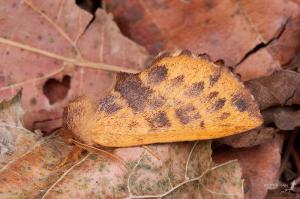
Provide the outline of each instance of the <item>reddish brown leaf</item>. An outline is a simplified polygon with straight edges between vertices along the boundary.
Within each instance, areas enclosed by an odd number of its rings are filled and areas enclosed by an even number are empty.
[[[0,93],[1,99],[9,97],[22,87],[22,103],[27,113],[26,126],[30,128],[34,127],[34,122],[39,122],[53,120],[58,121],[50,128],[48,127],[42,130],[48,130],[60,126],[60,119],[63,108],[69,100],[79,95],[86,94],[100,98],[114,85],[115,73],[99,70],[103,68],[114,71],[118,70],[131,71],[136,71],[141,69],[148,53],[141,47],[121,35],[118,28],[112,21],[112,16],[107,14],[102,10],[97,11],[95,20],[89,25],[93,16],[81,9],[72,1],[64,1],[60,0],[50,1],[24,0],[0,1],[0,53],[3,57],[0,67]]]
[[[233,147],[235,148],[248,147],[252,147],[258,145],[263,144],[272,140],[275,136],[277,131],[275,128],[267,127],[259,127],[261,128],[254,129],[241,134],[236,135],[223,138],[220,139],[219,142]]]
[[[266,125],[267,124],[275,124],[276,127],[282,130],[294,130],[299,128],[300,126],[300,110],[293,110],[292,108],[284,107],[277,107],[279,108],[275,108],[269,109],[263,112],[264,117]]]
[[[137,197],[144,198],[150,198],[146,196],[159,197],[166,196],[166,198],[194,198],[223,199],[225,196],[231,198],[243,198],[242,187],[242,183],[240,179],[241,171],[237,162],[233,161],[220,165],[213,165],[211,161],[211,151],[209,142],[200,142],[192,147],[191,143],[165,144],[160,144],[150,147],[161,159],[158,159],[143,148],[138,148],[116,149],[115,153],[124,159],[128,165],[129,171],[124,170],[120,164],[108,161],[95,154],[90,154],[70,170],[49,189],[44,196],[44,198],[68,198],[72,197],[89,198],[125,198],[132,199]]]
[[[255,98],[260,106],[260,109],[263,110],[270,107],[275,106],[282,105],[280,106],[287,105],[300,104],[300,90],[299,86],[300,84],[300,74],[292,71],[286,70],[281,71],[277,72],[268,77],[264,77],[259,79],[253,80],[246,82],[246,86],[250,89]]]
[[[67,167],[54,170],[50,169],[62,161],[64,157],[68,154],[70,147],[65,144],[60,137],[56,136],[48,137],[47,139],[41,138],[39,134],[31,132],[24,128],[22,124],[23,111],[20,104],[20,94],[12,100],[8,102],[2,102],[0,105],[0,185],[0,194],[2,198],[32,198],[43,193],[43,189],[50,186],[67,168]]]
[[[236,0],[232,1],[228,0],[224,1],[208,1],[204,0],[198,1],[141,1],[135,0],[130,2],[113,0],[105,0],[107,10],[112,12],[123,33],[139,43],[147,47],[151,53],[155,53],[168,48],[187,48],[199,53],[208,53],[214,61],[221,59],[225,60],[225,65],[229,66],[236,67],[235,72],[240,73],[244,81],[262,76],[270,75],[273,71],[280,69],[280,66],[286,64],[291,61],[300,48],[299,36],[300,32],[299,24],[300,8],[299,4],[292,1],[276,0],[251,0],[242,1]]]
[[[280,167],[281,155],[281,150],[283,142],[283,137],[277,136],[273,141],[257,146],[250,148],[239,148],[238,150],[234,149],[224,150],[217,152],[213,158],[217,163],[219,163],[233,159],[238,159],[241,165],[243,173],[243,177],[245,181],[244,192],[245,190],[245,199],[253,199],[251,198],[259,199],[264,199],[267,193],[268,189],[273,187],[274,184],[278,184],[278,172]]]

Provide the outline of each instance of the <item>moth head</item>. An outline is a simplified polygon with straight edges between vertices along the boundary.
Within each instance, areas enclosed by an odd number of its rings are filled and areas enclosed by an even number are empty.
[[[91,99],[85,96],[82,96],[70,102],[68,106],[64,109],[63,118],[63,129],[76,137],[74,138],[82,141],[86,144],[93,145],[92,141],[89,131],[90,133],[91,125],[95,125],[95,119],[96,114],[95,113],[96,109],[94,104]]]

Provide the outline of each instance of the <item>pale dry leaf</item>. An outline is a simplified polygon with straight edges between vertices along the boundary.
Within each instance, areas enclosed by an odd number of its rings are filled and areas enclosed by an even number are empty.
[[[280,168],[281,160],[281,153],[283,142],[284,141],[283,136],[276,135],[271,141],[249,148],[228,149],[228,148],[215,151],[213,158],[213,160],[219,163],[225,162],[232,159],[238,159],[240,164],[243,171],[244,186],[245,196],[246,199],[265,199],[268,189],[273,185],[278,183],[278,173]]]
[[[20,98],[20,94],[16,95],[11,101],[5,101],[0,104],[0,169],[6,166],[9,162],[13,161],[19,157],[30,151],[41,135],[32,133],[23,127],[23,110],[21,106]]]
[[[151,153],[143,148],[138,147],[132,148],[116,149],[113,153],[123,158],[126,162],[129,170],[125,170],[120,163],[109,161],[96,154],[89,154],[78,164],[70,170],[51,187],[46,193],[43,198],[68,198],[72,197],[87,198],[159,198],[163,196],[166,198],[200,198],[204,196],[208,198],[224,198],[224,196],[231,198],[243,198],[241,172],[238,165],[235,161],[226,163],[223,165],[214,165],[211,161],[211,153],[210,142],[185,142],[187,143],[159,144],[150,146]]]
[[[52,182],[56,180],[63,172],[67,167],[55,170],[50,168],[60,163],[64,157],[68,155],[70,147],[65,144],[59,136],[52,136],[45,139],[40,137],[38,133],[31,132],[24,128],[22,124],[23,111],[20,102],[20,94],[19,94],[9,101],[5,101],[0,104],[0,155],[0,194],[1,198],[32,198],[43,193],[44,188],[50,186]]]

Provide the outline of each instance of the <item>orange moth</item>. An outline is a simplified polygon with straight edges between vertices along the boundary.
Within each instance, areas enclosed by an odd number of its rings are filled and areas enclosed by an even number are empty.
[[[225,67],[219,66],[207,60],[192,54],[187,50],[171,54],[165,53],[157,57],[149,68],[138,74],[120,74],[115,87],[109,94],[96,103],[86,97],[81,97],[70,103],[64,111],[64,129],[74,134],[77,139],[88,145],[98,145],[110,147],[125,147],[148,144],[198,140],[218,138],[240,133],[261,126],[262,120],[259,109],[252,95],[236,77]]]

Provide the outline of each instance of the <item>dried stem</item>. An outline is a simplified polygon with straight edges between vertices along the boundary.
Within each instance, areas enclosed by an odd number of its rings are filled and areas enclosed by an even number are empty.
[[[91,62],[87,61],[83,61],[72,58],[65,57],[57,54],[46,51],[27,45],[24,44],[0,37],[0,43],[19,48],[38,54],[49,57],[55,59],[71,63],[78,66],[91,68],[96,69],[100,69],[110,71],[118,72],[135,73],[140,72],[135,69],[131,69],[102,63]]]
[[[188,156],[187,163],[186,161],[185,174],[185,180],[188,180],[189,178],[187,174],[188,170],[188,166],[191,158],[191,156],[194,150],[195,149],[199,142],[197,142],[199,141],[195,142]]]

